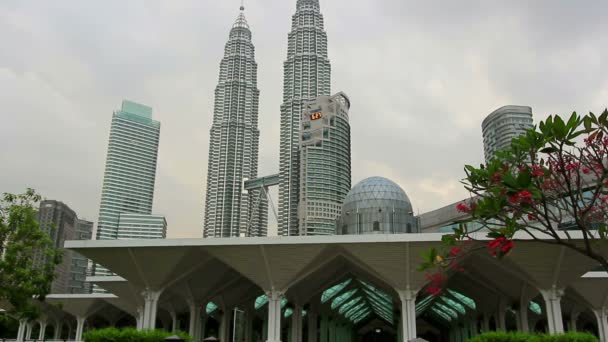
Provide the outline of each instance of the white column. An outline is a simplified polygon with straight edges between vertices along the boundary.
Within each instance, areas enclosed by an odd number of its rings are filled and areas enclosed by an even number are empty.
[[[497,312],[495,317],[497,329],[498,330],[506,331],[506,314],[507,306],[505,298],[501,298],[499,302]]]
[[[24,341],[27,325],[27,321],[26,319],[22,319],[20,320],[19,321],[19,325],[18,332],[17,336],[16,341],[20,342]]]
[[[163,291],[155,291],[147,289],[142,294],[144,301],[143,319],[142,326],[142,330],[152,330],[156,328],[156,321],[158,302],[160,296]]]
[[[469,322],[469,326],[471,337],[474,337],[478,335],[478,325],[477,318],[475,317],[471,317],[471,321]]]
[[[600,342],[608,342],[608,308],[604,308],[600,309],[597,309],[593,310],[597,320],[598,329],[598,333],[600,340]]]
[[[292,325],[292,330],[291,328],[292,334],[292,342],[302,342],[302,306],[300,305],[295,305],[293,309],[292,319],[291,323]]]
[[[197,331],[198,325],[200,321],[200,309],[196,304],[194,301],[189,301],[189,335],[194,339],[192,340],[197,341]]]
[[[228,341],[230,334],[229,329],[230,331],[230,321],[232,316],[232,312],[231,311],[224,308],[222,314],[220,321],[219,332],[219,337],[220,341]]]
[[[308,313],[308,342],[317,342],[317,333],[318,329],[317,325],[318,321],[318,315],[316,311],[315,311],[311,308],[309,312]]]
[[[579,315],[580,317],[581,312],[577,310],[572,310],[570,316],[569,325],[568,330],[574,332],[578,331],[577,330],[577,322]]]
[[[75,339],[74,337],[75,341],[82,341],[82,337],[84,328],[84,324],[86,320],[86,317],[82,316],[78,316],[77,318],[76,316],[77,325]]]
[[[63,323],[59,321],[56,321],[54,327],[54,334],[53,339],[55,340],[59,340],[61,337],[62,330],[63,326]]]
[[[520,306],[519,310],[516,311],[517,327],[518,331],[525,332],[529,332],[528,312],[528,308],[527,305],[524,307]]]
[[[33,323],[28,323],[26,327],[26,334],[25,339],[30,340],[33,328]]]
[[[39,323],[40,327],[39,331],[39,335],[38,339],[40,340],[44,340],[45,335],[46,331],[47,323],[46,321],[40,321]]]
[[[279,291],[273,290],[266,293],[268,300],[268,318],[267,325],[268,329],[267,334],[267,342],[281,342],[281,302],[283,297],[283,293]]]
[[[135,328],[140,331],[143,330],[144,311],[144,308],[142,307],[138,307],[137,310],[136,323],[137,327]]]
[[[171,326],[171,330],[172,332],[176,332],[178,330],[177,327],[177,315],[175,311],[171,311],[170,313],[171,321],[172,321]]]
[[[402,341],[406,342],[416,338],[417,337],[416,326],[416,321],[415,304],[416,296],[418,291],[409,289],[407,290],[398,290],[397,292],[400,298],[401,302],[401,312],[402,318],[401,322]]]
[[[559,334],[564,332],[561,305],[561,298],[564,294],[564,290],[555,286],[550,289],[540,290],[540,292],[544,299],[547,314],[547,318],[549,329],[549,334]]]
[[[246,317],[245,336],[246,341],[249,342],[253,341],[253,313],[252,309],[248,309],[245,313]],[[250,306],[253,307],[253,305]]]

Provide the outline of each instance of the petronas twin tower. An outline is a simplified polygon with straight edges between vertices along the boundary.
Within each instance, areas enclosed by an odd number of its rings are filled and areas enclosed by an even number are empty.
[[[241,12],[231,30],[220,67],[219,82],[215,92],[215,106],[210,138],[206,201],[204,220],[204,237],[226,237],[266,235],[266,215],[257,212],[255,191],[245,192],[244,181],[257,178],[259,137],[258,120],[259,91],[257,87],[257,70],[251,33],[241,6]],[[299,161],[300,119],[305,103],[323,95],[330,95],[331,69],[327,51],[327,39],[318,0],[297,0],[296,12],[293,16],[291,31],[288,36],[288,48],[287,59],[284,64],[284,87],[280,123],[279,209],[278,217],[279,235],[298,235],[298,207],[300,182],[299,178],[300,168]]]

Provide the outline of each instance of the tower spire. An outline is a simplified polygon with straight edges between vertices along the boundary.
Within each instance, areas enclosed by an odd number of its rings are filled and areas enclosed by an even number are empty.
[[[244,11],[245,9],[244,4],[244,0],[241,0],[241,2],[240,11]]]

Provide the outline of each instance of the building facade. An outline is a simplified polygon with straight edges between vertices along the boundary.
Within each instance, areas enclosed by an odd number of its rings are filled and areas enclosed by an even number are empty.
[[[300,170],[299,156],[300,130],[300,118],[303,112],[304,103],[315,99],[320,95],[331,95],[331,68],[327,48],[327,36],[324,30],[324,21],[318,0],[297,0],[296,11],[292,18],[292,24],[291,31],[288,36],[288,46],[287,59],[284,64],[283,102],[281,106],[280,131],[279,200],[279,220],[278,225],[279,235],[299,235],[298,209],[300,182],[299,178]]]
[[[72,261],[70,273],[70,280],[68,293],[76,294],[89,293],[91,292],[91,288],[90,283],[86,282],[86,278],[89,274],[89,259],[76,252],[70,252]],[[74,240],[91,240],[92,238],[94,223],[90,221],[79,219],[77,218],[75,231]]]
[[[152,120],[152,108],[144,105],[124,100],[119,111],[114,112],[111,126],[102,191],[96,238],[99,240],[118,239],[122,236],[119,225],[121,215],[127,214],[150,215],[152,211],[160,131],[160,122]],[[108,271],[96,264],[94,271],[95,275],[111,275]]]
[[[482,129],[485,159],[486,163],[490,162],[496,152],[510,147],[512,139],[524,134],[528,130],[534,128],[533,119],[532,108],[527,106],[522,106],[508,105],[497,109],[485,118],[482,124]]]
[[[258,116],[259,91],[257,87],[257,65],[255,58],[251,32],[241,6],[241,12],[231,30],[224,51],[224,56],[220,64],[219,81],[215,91],[215,99],[213,120],[210,137],[206,195],[205,204],[203,237],[231,237],[248,235],[252,231],[261,231],[258,227],[250,228],[249,223],[267,225],[258,213],[253,213],[253,198],[257,198],[256,193],[247,193],[243,186],[244,181],[257,177],[259,139]],[[268,210],[263,204],[258,207]]]
[[[343,92],[332,96],[320,96],[314,101],[306,103],[301,119],[300,152],[300,173],[299,208],[298,212],[299,222],[299,235],[330,235],[335,234],[335,223],[341,212],[344,199],[351,188],[351,162],[349,112],[351,102]]]
[[[118,225],[118,239],[162,239],[166,238],[167,224],[165,217],[160,215],[148,215],[128,213],[120,213]]]
[[[77,216],[75,212],[65,204],[59,201],[51,200],[45,200],[40,202],[38,216],[38,220],[40,224],[40,229],[48,233],[55,247],[62,249],[66,240],[74,240],[76,236],[76,230]],[[62,262],[55,269],[55,278],[51,287],[51,293],[69,293],[72,261],[72,252],[67,251],[63,255]],[[37,257],[41,263],[43,255],[38,255]]]

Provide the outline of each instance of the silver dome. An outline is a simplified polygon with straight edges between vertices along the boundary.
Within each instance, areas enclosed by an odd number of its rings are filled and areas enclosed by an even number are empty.
[[[346,196],[343,206],[344,209],[389,208],[396,208],[407,210],[408,214],[412,212],[412,205],[405,191],[396,183],[388,179],[381,177],[370,177],[360,182],[354,186]]]
[[[342,209],[342,214],[337,223],[336,234],[380,234],[413,233],[418,231],[417,218],[413,216],[412,204],[405,192],[399,185],[388,179],[381,177],[370,177],[360,182],[352,188],[345,198]]]

